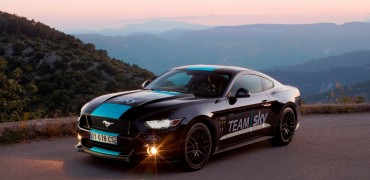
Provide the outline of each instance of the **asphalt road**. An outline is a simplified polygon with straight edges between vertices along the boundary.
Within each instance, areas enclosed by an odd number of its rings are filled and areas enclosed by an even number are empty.
[[[184,172],[170,165],[148,166],[133,165],[117,161],[101,159],[77,152],[74,147],[76,139],[71,137],[60,139],[10,145],[0,146],[0,179],[121,179],[238,179],[366,179],[370,179],[370,113],[364,114],[326,115],[316,115],[304,116],[300,128],[296,133],[292,143],[284,147],[272,147],[268,141],[258,143],[212,156],[208,163],[202,170],[194,172]]]

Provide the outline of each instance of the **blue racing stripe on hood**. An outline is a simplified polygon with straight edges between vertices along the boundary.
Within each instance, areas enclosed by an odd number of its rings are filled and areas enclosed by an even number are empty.
[[[117,119],[128,110],[132,107],[130,106],[120,104],[106,103],[104,103],[94,110],[91,115],[94,116],[106,117],[108,118]]]

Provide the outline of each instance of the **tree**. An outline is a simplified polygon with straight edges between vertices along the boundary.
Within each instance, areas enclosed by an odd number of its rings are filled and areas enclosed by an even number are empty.
[[[0,121],[9,121],[13,119],[15,119],[19,120],[21,117],[23,110],[28,104],[28,100],[23,98],[24,93],[24,89],[23,88],[15,79],[11,79],[6,76],[3,72],[7,66],[7,62],[4,58],[0,58],[0,71],[1,69],[0,76]],[[19,77],[17,76],[22,74],[22,73],[20,69],[16,69],[13,73],[14,78],[15,77]]]

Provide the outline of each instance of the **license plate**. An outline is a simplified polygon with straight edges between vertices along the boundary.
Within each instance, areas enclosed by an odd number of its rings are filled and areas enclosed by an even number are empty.
[[[117,142],[117,136],[112,136],[101,134],[96,133],[92,132],[90,132],[90,139],[95,141],[111,144],[115,144],[116,146]]]

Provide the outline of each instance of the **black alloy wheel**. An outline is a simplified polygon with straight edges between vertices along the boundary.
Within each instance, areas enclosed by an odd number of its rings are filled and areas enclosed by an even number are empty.
[[[279,123],[277,127],[276,133],[274,137],[271,141],[273,145],[282,146],[289,144],[292,141],[294,134],[296,126],[296,120],[295,115],[292,109],[290,108],[285,108],[280,117]]]
[[[201,123],[197,123],[192,126],[187,133],[185,140],[184,152],[183,157],[184,155],[183,162],[187,169],[192,171],[201,169],[209,158],[211,152],[211,148],[212,144],[211,135],[209,129],[205,125]]]

